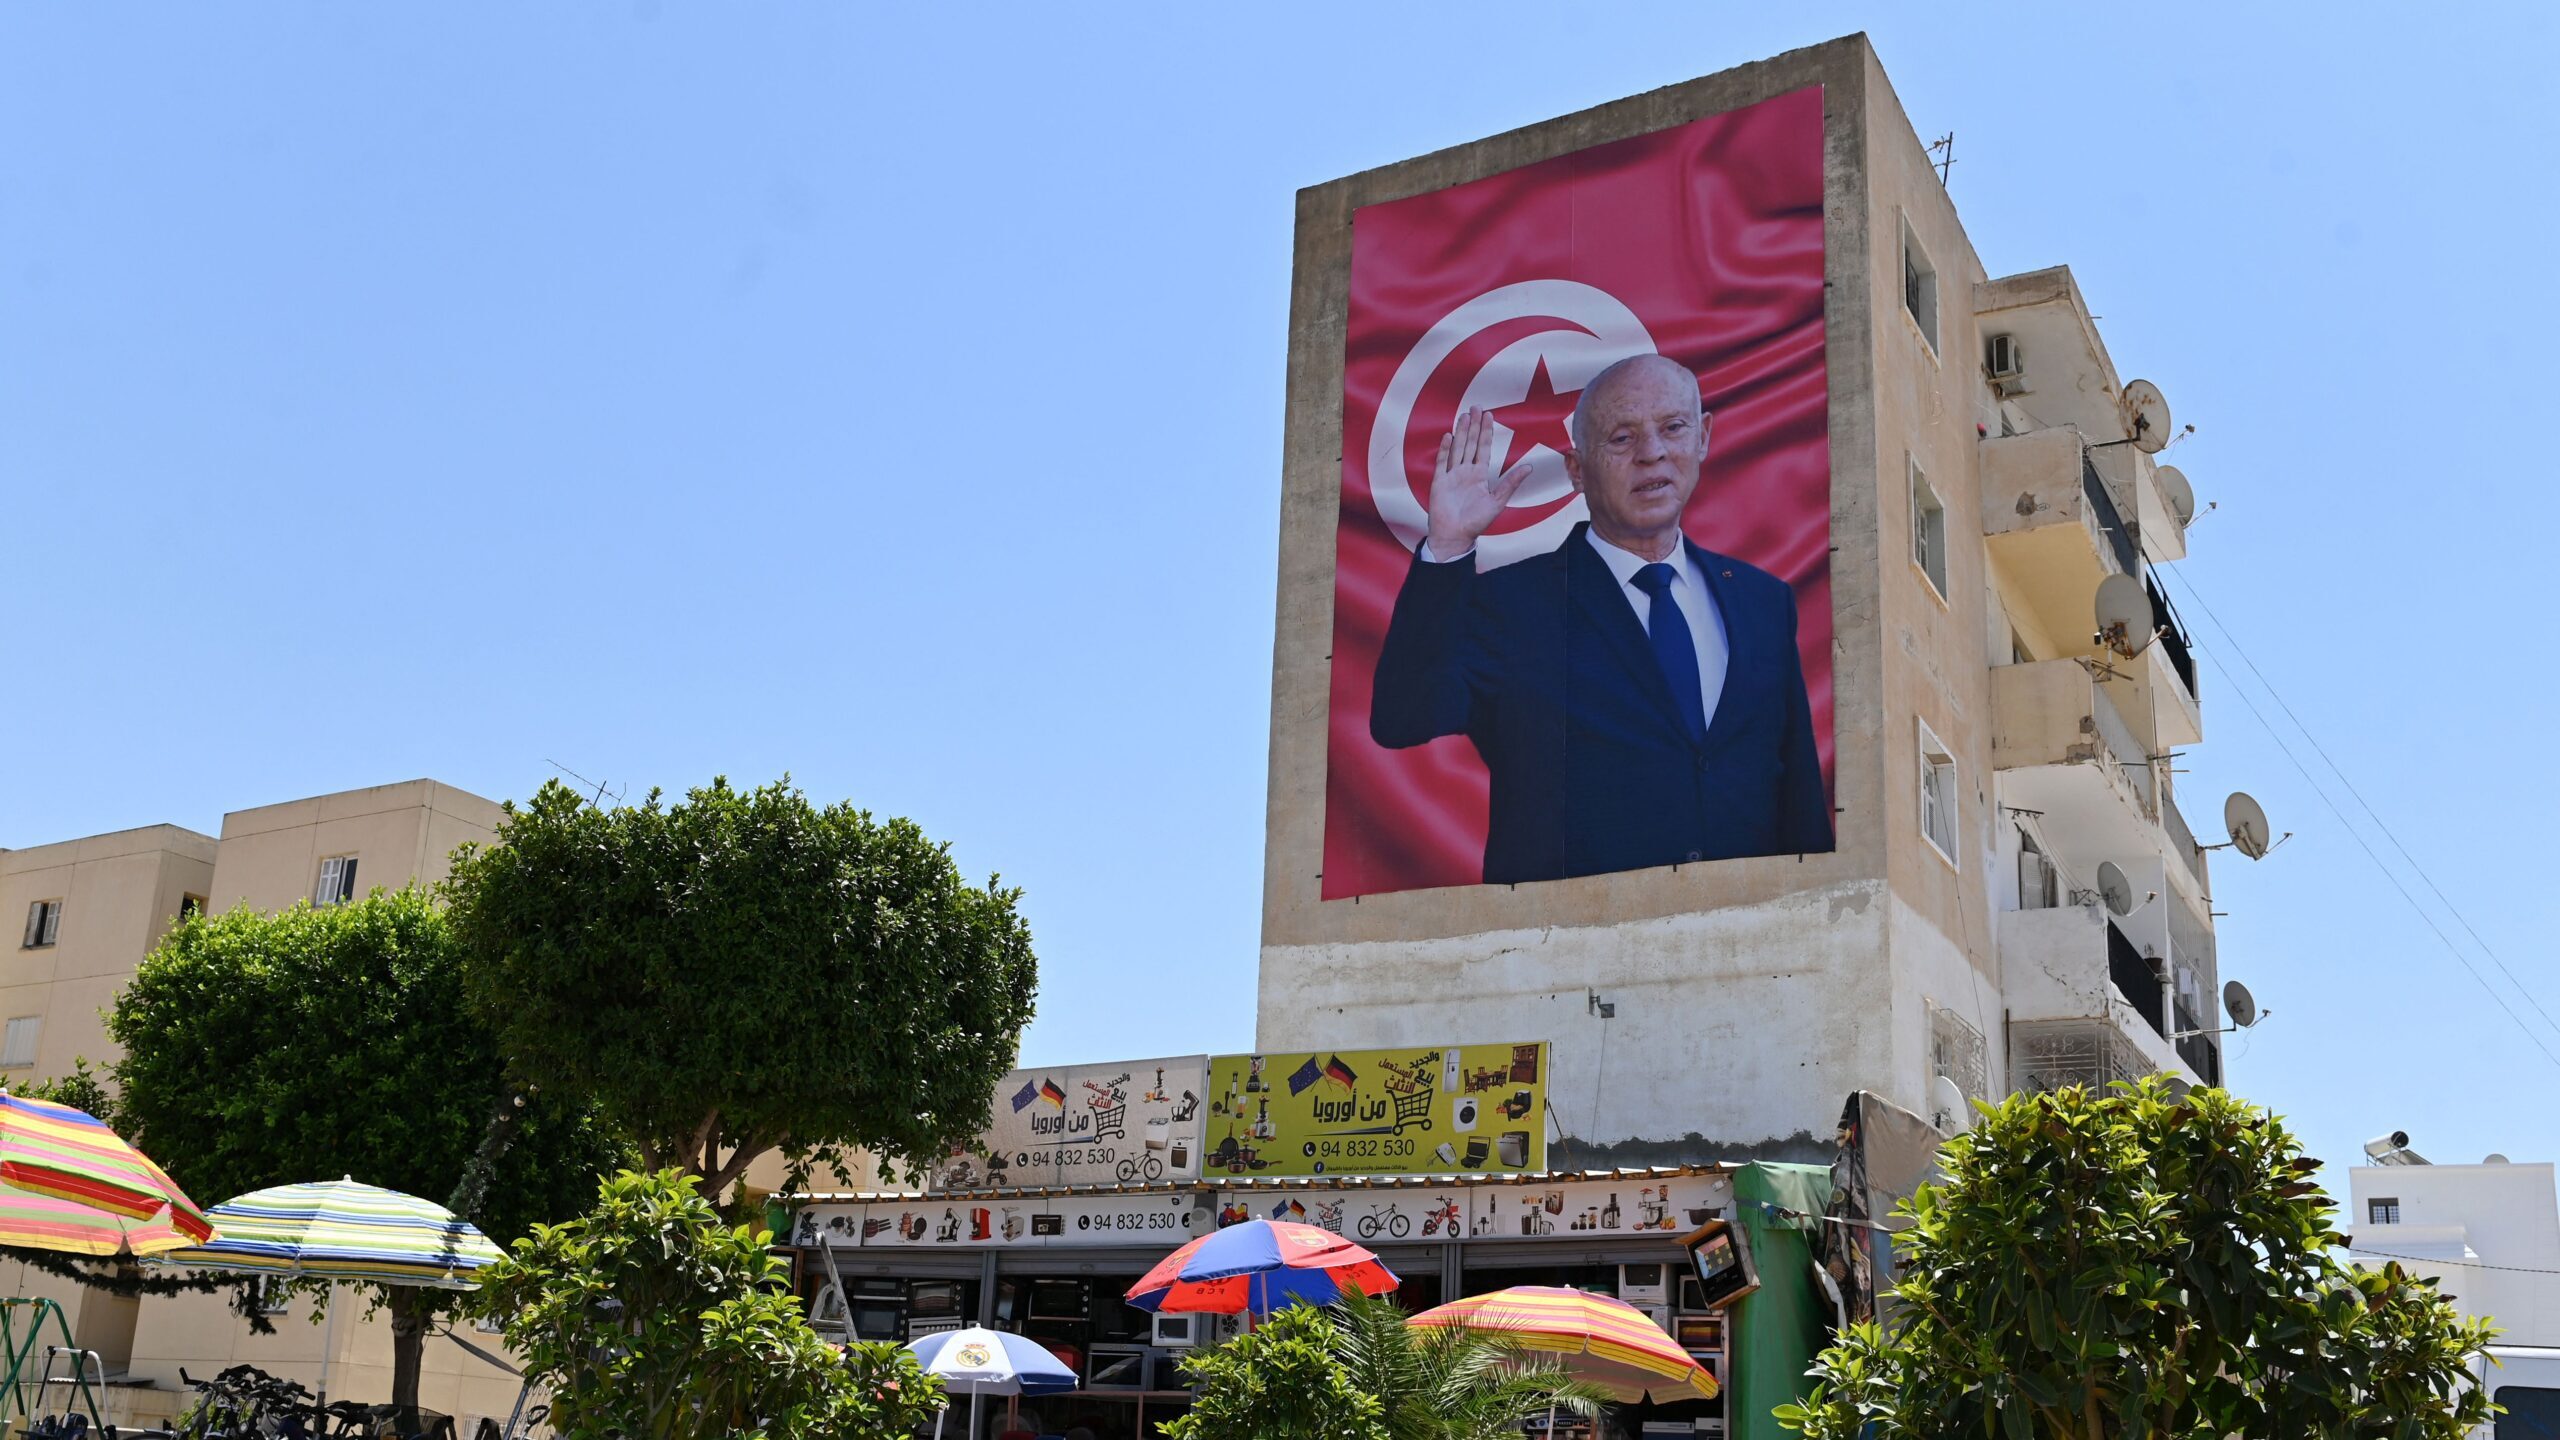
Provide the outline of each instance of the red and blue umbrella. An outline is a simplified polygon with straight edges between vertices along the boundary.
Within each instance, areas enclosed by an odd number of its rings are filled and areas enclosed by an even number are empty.
[[[1330,1305],[1352,1291],[1372,1296],[1391,1293],[1401,1282],[1373,1253],[1335,1233],[1310,1225],[1256,1219],[1225,1228],[1184,1245],[1156,1265],[1126,1293],[1130,1305],[1161,1313],[1267,1314],[1297,1302]]]

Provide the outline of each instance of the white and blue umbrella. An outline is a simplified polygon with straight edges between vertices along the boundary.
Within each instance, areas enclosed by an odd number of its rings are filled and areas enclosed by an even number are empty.
[[[1018,1335],[977,1327],[926,1335],[905,1347],[916,1356],[924,1372],[941,1378],[947,1393],[967,1393],[972,1397],[971,1432],[975,1432],[977,1396],[990,1394],[1007,1396],[1057,1394],[1077,1389],[1080,1379],[1063,1361],[1037,1343]],[[940,1434],[941,1416],[937,1415],[936,1434]]]

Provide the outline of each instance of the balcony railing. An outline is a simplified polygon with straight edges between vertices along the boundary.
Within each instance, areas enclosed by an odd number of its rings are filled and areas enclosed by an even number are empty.
[[[2081,451],[2083,493],[2092,519],[2111,550],[2119,573],[2139,574],[2136,563],[2137,551],[2131,534],[2100,475],[2086,446]]]
[[[2187,634],[2181,621],[2154,577],[2145,574],[2145,587],[2161,632],[2157,640],[2184,684],[2189,698],[2199,698],[2194,661]]]
[[[2106,926],[2110,977],[2116,990],[2140,1015],[2155,1035],[2166,1035],[2161,1012],[2161,983],[2150,959],[2146,958],[2112,921]]]

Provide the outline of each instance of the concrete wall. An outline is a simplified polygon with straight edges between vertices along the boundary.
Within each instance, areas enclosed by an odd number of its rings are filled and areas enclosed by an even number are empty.
[[[1555,1043],[1555,1127],[1577,1164],[1738,1155],[1790,1156],[1829,1136],[1847,1092],[1866,1087],[1912,1109],[1924,1108],[1929,1077],[1928,1004],[1954,1009],[1986,1035],[1999,1074],[1999,1010],[1987,876],[1997,851],[1989,818],[1988,588],[1972,421],[1980,383],[1968,302],[1981,268],[1864,38],[1854,36],[1321,186],[1299,195],[1284,472],[1258,1042],[1264,1049],[1545,1038]],[[1825,92],[1827,335],[1834,589],[1838,851],[1829,855],[1740,860],[1505,887],[1465,887],[1328,901],[1319,899],[1334,545],[1340,490],[1342,360],[1354,210],[1695,119],[1817,83]],[[1960,760],[1963,837],[1952,865],[1920,836],[1917,725],[1923,719]],[[1908,467],[1917,458],[1950,514],[1949,586],[1941,598],[1911,560]],[[1940,275],[1942,364],[1902,310],[1900,234],[1907,219]],[[1611,1021],[1590,1013],[1592,993],[1618,1007]]]

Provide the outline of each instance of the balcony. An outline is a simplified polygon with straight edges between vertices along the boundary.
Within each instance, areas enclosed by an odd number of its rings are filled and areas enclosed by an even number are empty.
[[[2198,902],[2204,895],[2204,869],[2193,839],[2161,785],[2154,760],[2117,706],[2116,695],[2139,699],[2135,681],[2124,679],[2103,682],[2078,659],[2011,664],[1992,670],[1992,763],[1998,778],[2001,803],[2041,815],[2043,832],[2061,847],[2063,861],[2084,876],[2099,859],[2111,859],[2130,870],[2147,857],[2166,867],[2171,885]]]
[[[2054,908],[2002,912],[1997,918],[2002,984],[2013,1025],[2022,1034],[2037,1026],[2066,1042],[2055,1054],[2080,1049],[2107,1059],[2091,1076],[2061,1075],[2064,1082],[2089,1083],[2165,1070],[2200,1084],[2202,1075],[2167,1038],[2167,999],[2153,963],[2095,906],[2066,905]]]
[[[1992,559],[2037,626],[2071,650],[2081,648],[2094,628],[2094,599],[2099,582],[2111,574],[2139,574],[2139,554],[2132,534],[2077,430],[2055,428],[1982,441],[1984,535]]]

